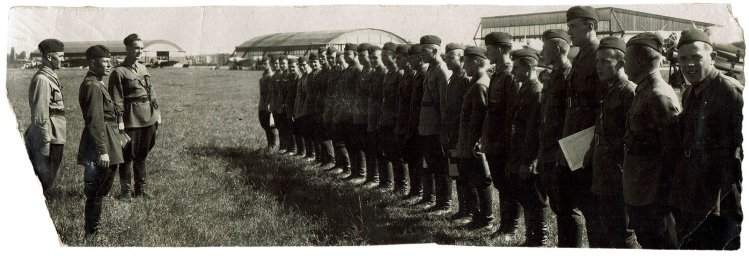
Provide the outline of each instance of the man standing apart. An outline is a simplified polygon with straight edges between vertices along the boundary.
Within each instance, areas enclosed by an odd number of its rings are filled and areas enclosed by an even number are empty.
[[[122,198],[126,199],[130,197],[131,183],[131,175],[134,174],[135,184],[132,197],[141,197],[150,198],[151,194],[146,191],[146,162],[148,154],[155,144],[157,129],[161,122],[161,117],[155,91],[146,67],[137,61],[143,50],[143,42],[137,34],[130,34],[123,41],[126,47],[127,54],[125,60],[113,70],[108,83],[108,90],[115,104],[120,131],[124,131],[131,138],[131,142],[123,149],[124,163],[119,165],[119,174],[121,186]]]
[[[64,56],[64,44],[56,39],[45,39],[37,46],[42,55],[42,66],[33,76],[30,84],[28,94],[31,118],[31,122],[24,135],[28,153],[34,170],[40,181],[45,195],[49,193],[53,185],[62,160],[64,146],[66,138],[66,120],[64,116],[65,111],[63,102],[62,87],[54,70],[60,69]]]
[[[743,87],[738,81],[719,72],[714,66],[716,55],[710,39],[704,32],[697,30],[687,30],[682,32],[680,40],[677,45],[679,65],[686,80],[690,83],[683,95],[684,110],[679,123],[681,130],[681,147],[683,151],[680,168],[675,172],[669,202],[676,210],[675,214],[679,230],[680,248],[685,249],[735,250],[739,248],[739,237],[743,215],[740,203],[741,184],[742,178],[740,163],[743,157],[741,146],[743,139],[741,131],[742,127]]]
[[[111,66],[110,62],[111,58],[109,50],[105,46],[97,45],[87,49],[85,53],[89,66],[89,70],[79,90],[79,100],[84,122],[84,128],[81,136],[77,160],[84,168],[84,192],[86,197],[84,215],[84,230],[87,238],[96,233],[99,229],[102,210],[102,200],[110,191],[118,165],[124,162],[122,147],[121,134],[118,128],[117,117],[114,103],[103,82],[103,77],[109,74]]]

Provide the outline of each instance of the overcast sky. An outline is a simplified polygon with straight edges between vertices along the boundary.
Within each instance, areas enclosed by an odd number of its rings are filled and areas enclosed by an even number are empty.
[[[411,41],[417,41],[421,35],[430,34],[438,35],[446,42],[471,43],[481,17],[565,10],[570,6],[373,6],[358,6],[260,7],[256,6],[234,7],[177,7],[143,8],[47,7],[15,7],[9,11],[8,47],[14,46],[17,52],[34,50],[38,42],[46,38],[57,38],[64,41],[122,40],[128,33],[137,33],[144,39],[166,39],[179,44],[188,54],[231,53],[235,47],[254,37],[270,33],[358,28],[376,28],[390,31]],[[719,40],[728,41],[740,40],[740,33],[726,4],[688,4],[662,5],[601,5],[596,7],[610,6],[719,24],[725,26]]]

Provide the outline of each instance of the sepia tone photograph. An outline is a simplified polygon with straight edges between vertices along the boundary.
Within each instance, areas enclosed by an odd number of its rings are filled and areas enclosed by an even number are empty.
[[[9,6],[3,104],[3,118],[10,130],[3,133],[4,150],[15,151],[13,172],[29,181],[17,201],[40,202],[40,207],[5,209],[13,215],[33,215],[59,247],[335,247],[387,245],[429,245],[452,248],[491,247],[736,251],[741,249],[744,65],[746,48],[739,16],[731,3],[632,4],[623,1],[603,4],[589,2],[527,5],[314,5],[282,6],[255,5],[132,7],[25,5]]]

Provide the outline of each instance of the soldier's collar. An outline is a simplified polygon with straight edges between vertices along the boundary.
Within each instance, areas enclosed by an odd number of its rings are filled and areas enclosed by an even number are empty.
[[[88,70],[86,76],[89,77],[87,76],[95,77],[98,81],[102,81],[103,75],[101,75],[97,73],[90,70]]]
[[[503,72],[509,70],[509,68],[512,64],[511,62],[507,62],[507,63],[498,64],[494,73],[494,75],[498,75]]]
[[[704,85],[709,85],[714,79],[718,77],[719,73],[717,69],[713,67],[708,73],[706,77],[701,81],[697,84],[694,86],[697,88],[704,87]]]

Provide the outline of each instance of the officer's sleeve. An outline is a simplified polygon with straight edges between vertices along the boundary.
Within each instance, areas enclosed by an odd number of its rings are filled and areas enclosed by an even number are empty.
[[[740,147],[743,140],[742,130],[743,112],[742,114],[743,102],[742,94],[743,90],[743,86],[737,83],[729,92],[729,96],[727,97],[727,101],[725,105],[728,109],[727,110],[728,115],[726,127],[728,131],[727,136],[729,140],[729,146],[734,150]]]
[[[29,101],[32,125],[36,126],[40,129],[42,138],[35,138],[37,139],[41,139],[43,143],[49,143],[51,140],[51,135],[49,113],[49,106],[51,94],[50,92],[51,82],[38,76],[32,79],[29,90]]]
[[[470,118],[469,136],[469,140],[472,144],[478,142],[482,135],[482,130],[484,125],[484,121],[487,114],[488,106],[488,98],[487,87],[482,85],[472,85],[477,89],[468,92],[470,95],[470,99],[467,98],[466,101],[473,102],[472,107]]]
[[[437,88],[439,95],[439,113],[441,118],[441,122],[443,126],[442,128],[444,129],[444,121],[447,120],[447,96],[448,92],[447,88],[449,76],[447,68],[441,68],[437,73],[437,77],[436,82]]]
[[[539,147],[539,139],[538,134],[539,134],[541,102],[541,91],[540,84],[528,84],[528,86],[534,86],[534,87],[528,96],[528,105],[526,113],[519,113],[526,116],[525,123],[525,127],[523,147],[526,147],[521,158],[523,164],[532,164],[536,160]]]
[[[89,128],[88,130],[99,155],[106,154],[108,153],[106,145],[106,129],[104,121],[103,98],[102,92],[95,86],[97,85],[88,82],[84,82],[81,87],[79,97],[79,101],[81,104],[85,126]]]
[[[111,97],[114,103],[115,113],[117,117],[119,123],[123,122],[122,118],[124,110],[124,94],[123,87],[121,83],[121,76],[116,69],[111,72],[108,83],[108,90]]]

